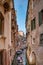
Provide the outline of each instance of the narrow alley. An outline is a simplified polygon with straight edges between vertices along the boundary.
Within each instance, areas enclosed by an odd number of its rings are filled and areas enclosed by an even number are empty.
[[[0,0],[0,65],[43,65],[43,0]]]

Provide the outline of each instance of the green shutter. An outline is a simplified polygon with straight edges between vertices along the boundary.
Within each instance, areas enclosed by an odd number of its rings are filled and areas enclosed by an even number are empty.
[[[33,30],[33,21],[31,21],[31,30]]]
[[[36,28],[36,24],[35,21],[36,23],[35,19],[35,17],[31,22],[31,30],[34,30]]]
[[[39,27],[42,23],[42,14],[43,13],[39,12]]]

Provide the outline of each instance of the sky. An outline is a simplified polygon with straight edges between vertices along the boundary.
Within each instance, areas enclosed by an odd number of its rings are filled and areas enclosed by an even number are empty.
[[[14,0],[14,6],[16,11],[17,21],[19,31],[24,31],[22,32],[26,33],[25,25],[26,17],[27,6],[28,0]]]

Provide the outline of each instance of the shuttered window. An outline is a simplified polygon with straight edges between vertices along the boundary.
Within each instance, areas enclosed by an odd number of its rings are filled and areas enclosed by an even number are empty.
[[[43,11],[42,9],[39,13],[39,27],[42,23],[43,25]]]
[[[31,30],[34,30],[36,27],[35,17],[31,22]]]
[[[43,44],[43,34],[40,34],[40,44]]]
[[[43,13],[39,12],[39,27],[42,23],[42,14]]]

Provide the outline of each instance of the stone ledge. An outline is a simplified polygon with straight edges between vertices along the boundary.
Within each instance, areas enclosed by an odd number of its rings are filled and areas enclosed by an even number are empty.
[[[5,39],[7,38],[3,35],[0,35],[0,39]]]

